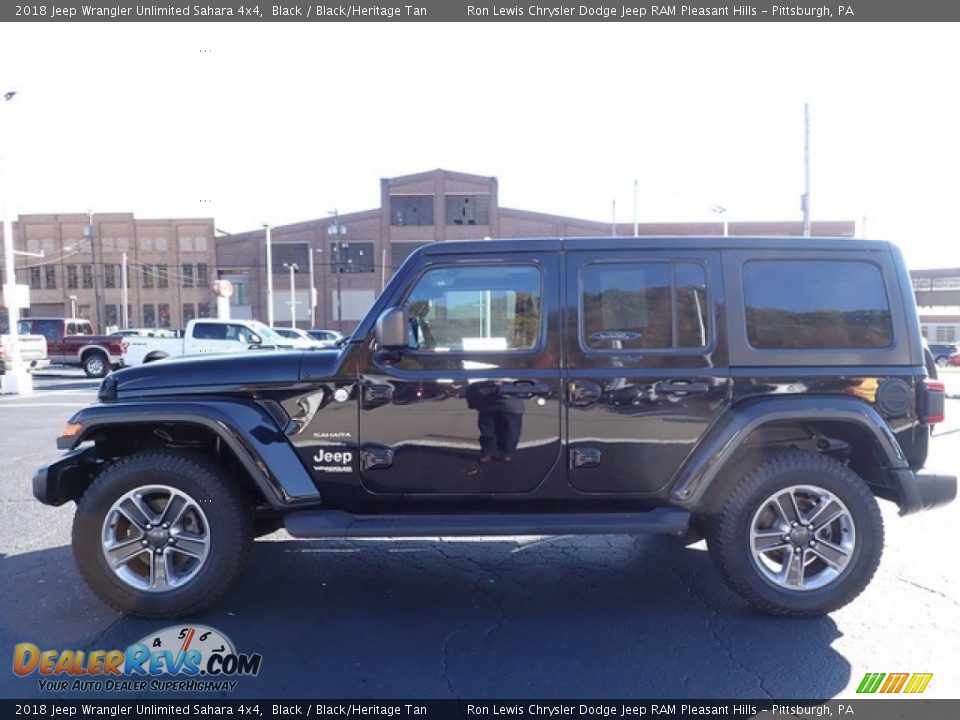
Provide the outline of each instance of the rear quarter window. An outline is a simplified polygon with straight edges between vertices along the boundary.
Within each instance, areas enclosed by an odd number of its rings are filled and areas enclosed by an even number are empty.
[[[746,261],[742,270],[743,291],[745,306],[747,340],[753,348],[764,350],[853,349],[875,349],[891,347],[893,341],[893,326],[890,306],[882,272],[878,266],[864,261],[775,260]]]

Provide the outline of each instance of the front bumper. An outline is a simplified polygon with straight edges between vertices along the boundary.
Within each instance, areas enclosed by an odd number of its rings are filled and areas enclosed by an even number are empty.
[[[948,504],[956,498],[957,490],[957,477],[950,475],[941,475],[916,473],[909,469],[898,469],[894,471],[896,485],[899,489],[898,503],[901,516],[928,510]]]
[[[96,473],[99,462],[93,455],[93,448],[84,448],[67,453],[58,460],[37,470],[32,481],[34,497],[46,505],[59,506],[69,501],[79,499]]]

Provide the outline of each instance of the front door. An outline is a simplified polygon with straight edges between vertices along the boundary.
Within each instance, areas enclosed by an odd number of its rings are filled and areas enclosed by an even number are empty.
[[[394,354],[379,352],[374,340],[368,344],[360,361],[360,402],[361,476],[364,487],[373,494],[485,494],[528,493],[539,485],[557,460],[560,452],[561,391],[558,358],[558,261],[556,253],[519,252],[502,255],[423,255],[413,283],[389,302],[405,309],[409,330],[409,346]]]
[[[567,321],[565,333],[569,367],[568,385],[569,481],[577,490],[588,493],[655,493],[669,481],[723,408],[729,385],[728,358],[723,344],[719,298],[724,297],[717,251],[626,250],[598,253],[584,251],[567,253]]]

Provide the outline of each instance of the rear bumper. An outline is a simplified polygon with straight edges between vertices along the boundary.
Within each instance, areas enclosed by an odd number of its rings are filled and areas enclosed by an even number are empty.
[[[909,469],[899,469],[894,471],[895,478],[899,491],[898,505],[902,516],[928,510],[948,504],[956,498],[957,490],[957,477],[950,475],[941,475],[916,473]]]

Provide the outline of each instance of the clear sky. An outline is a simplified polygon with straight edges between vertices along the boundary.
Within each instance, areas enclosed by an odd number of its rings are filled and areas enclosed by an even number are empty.
[[[634,179],[639,181],[640,221],[717,220],[710,207],[724,205],[730,220],[801,219],[803,103],[812,104],[812,219],[866,221],[867,236],[898,241],[913,267],[960,265],[955,207],[960,193],[960,96],[957,89],[960,49],[956,25],[766,23],[467,24],[78,24],[8,25],[0,29],[0,91],[18,90],[13,102],[0,103],[0,147],[13,178],[13,213],[134,211],[138,217],[215,217],[217,227],[232,232],[320,217],[335,208],[343,212],[373,208],[379,204],[379,179],[438,168],[499,177],[501,205],[608,221],[616,199],[618,221],[633,221]]]

